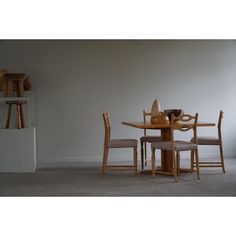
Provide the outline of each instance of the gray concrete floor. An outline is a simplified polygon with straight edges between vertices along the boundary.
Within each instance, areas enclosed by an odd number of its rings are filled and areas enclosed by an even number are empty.
[[[236,158],[226,158],[226,174],[223,174],[221,168],[207,168],[201,169],[201,180],[197,180],[196,174],[183,173],[179,178],[179,183],[174,182],[173,176],[168,176],[158,175],[154,178],[148,175],[141,175],[134,177],[130,171],[109,171],[105,176],[101,176],[100,170],[100,166],[93,166],[70,168],[44,169],[38,170],[34,173],[0,173],[0,195],[3,196],[236,196]]]

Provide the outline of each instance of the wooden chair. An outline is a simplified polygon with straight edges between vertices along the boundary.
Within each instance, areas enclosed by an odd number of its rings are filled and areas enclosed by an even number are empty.
[[[137,147],[138,141],[135,139],[110,139],[111,135],[111,127],[110,122],[109,115],[106,111],[104,114],[103,112],[103,117],[105,129],[104,145],[103,158],[102,170],[102,174],[105,174],[106,169],[119,169],[121,170],[132,169],[134,170],[134,174],[136,177],[137,173]],[[133,148],[133,159],[134,165],[107,165],[108,157],[108,153],[110,148]]]
[[[224,157],[223,152],[223,146],[221,129],[223,116],[223,111],[220,111],[218,121],[218,127],[217,125],[218,131],[218,137],[203,137],[199,136],[197,142],[198,140],[198,145],[218,145],[220,150],[220,161],[209,161],[211,162],[201,161],[199,163],[199,167],[222,167],[223,173],[225,173]],[[192,157],[192,165],[195,166],[196,164]],[[193,137],[191,140],[192,143],[193,139]]]
[[[153,136],[147,135],[147,131],[148,130],[144,129],[144,137],[143,135],[140,139],[141,147],[141,159],[142,171],[144,168],[144,164],[146,167],[147,163],[147,143],[151,143],[159,141],[161,141],[161,137],[159,136]],[[149,113],[144,110],[143,111],[143,118],[144,124],[147,120],[147,117],[152,115],[150,114],[152,113]]]
[[[155,165],[155,150],[158,149],[168,151],[170,151],[172,155],[173,163],[173,168],[172,172],[168,173],[171,175],[174,175],[176,182],[177,180],[177,176],[179,172],[179,168],[177,163],[179,163],[180,153],[182,151],[193,151],[195,159],[196,165],[196,170],[198,179],[200,179],[199,172],[198,150],[197,139],[197,125],[198,115],[197,113],[194,117],[188,114],[184,114],[180,116],[176,117],[172,114],[171,118],[170,137],[170,141],[162,141],[156,142],[151,144],[152,154],[152,176],[154,177],[156,172]],[[181,141],[175,141],[174,138],[174,131],[178,131],[185,132],[189,131],[192,130],[194,135],[194,144],[193,142]],[[194,121],[194,123],[190,123],[190,121]]]

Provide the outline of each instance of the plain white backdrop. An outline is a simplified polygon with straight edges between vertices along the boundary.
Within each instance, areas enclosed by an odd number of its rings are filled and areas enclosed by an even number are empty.
[[[209,122],[217,122],[219,111],[223,109],[225,113],[222,128],[225,157],[236,157],[236,148],[233,142],[236,138],[236,130],[234,107],[235,93],[234,89],[236,69],[236,41],[232,40],[96,40],[60,40],[12,40],[0,41],[0,53],[3,59],[0,67],[12,72],[24,71],[30,76],[35,97],[35,105],[37,152],[37,167],[55,167],[65,165],[73,165],[78,163],[95,162],[100,164],[102,159],[104,130],[102,116],[102,112],[108,111],[111,115],[112,133],[112,138],[138,138],[143,135],[143,130],[133,128],[122,125],[120,121],[135,120],[141,120],[143,109],[150,111],[153,102],[156,97],[163,109],[182,108],[184,112],[192,114],[199,113],[199,120]],[[120,160],[123,156],[125,161],[133,159],[130,151],[112,150],[110,154],[111,160]],[[209,147],[204,149],[200,147],[201,157],[219,157],[218,147]],[[217,128],[199,128],[198,135],[217,136]],[[191,136],[184,135],[179,139],[190,140]],[[1,121],[4,125],[5,118]],[[157,131],[152,132],[157,136]]]

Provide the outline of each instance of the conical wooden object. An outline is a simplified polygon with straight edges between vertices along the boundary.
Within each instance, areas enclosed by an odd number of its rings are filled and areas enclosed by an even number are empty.
[[[151,120],[150,120],[152,124],[169,124],[169,119],[162,111],[161,113],[161,108],[159,102],[155,99],[152,106],[151,113]]]
[[[155,99],[152,105],[151,112],[151,117],[159,115],[159,114],[161,110],[161,108],[159,102],[158,103],[157,99]]]

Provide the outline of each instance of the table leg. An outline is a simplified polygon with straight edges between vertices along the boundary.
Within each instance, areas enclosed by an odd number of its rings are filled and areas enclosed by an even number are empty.
[[[173,161],[172,152],[170,151],[166,151],[162,150],[161,153],[161,167],[159,167],[156,169],[156,173],[158,173],[162,172],[162,174],[168,174],[172,173],[173,169]],[[170,141],[171,139],[171,130],[168,128],[164,129],[161,129],[161,136],[163,141]],[[143,170],[142,169],[141,174],[151,174],[151,170]]]
[[[162,150],[161,153],[161,170],[165,172],[172,172],[173,168],[173,160],[172,153],[173,152],[169,151]],[[169,129],[161,129],[161,136],[163,141],[170,141],[171,139],[171,130]]]

